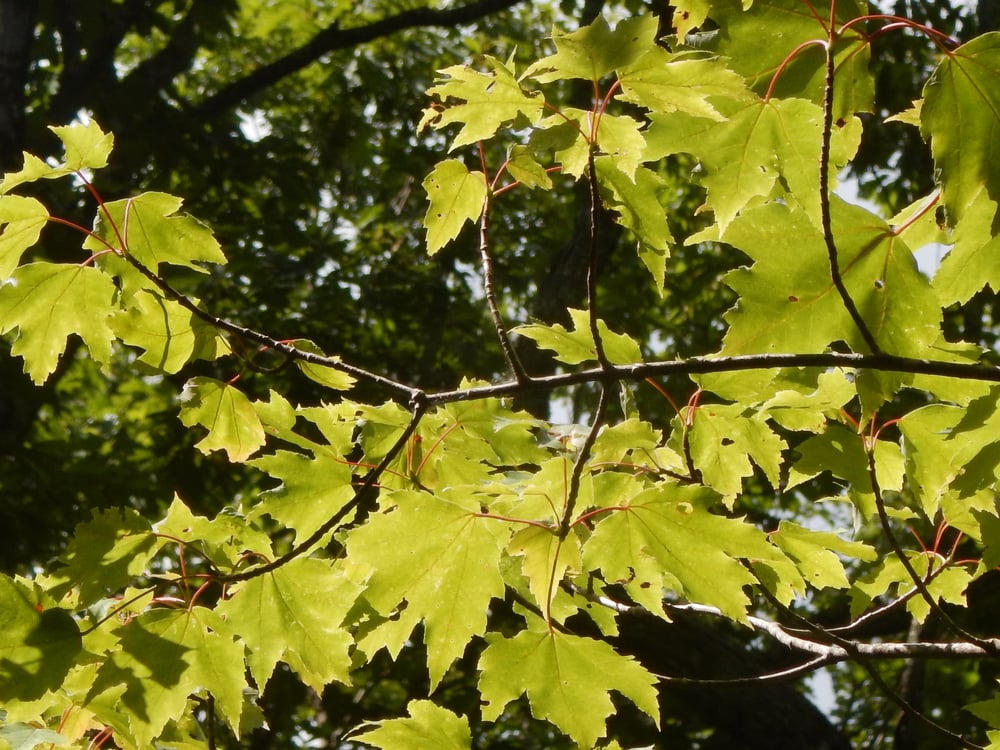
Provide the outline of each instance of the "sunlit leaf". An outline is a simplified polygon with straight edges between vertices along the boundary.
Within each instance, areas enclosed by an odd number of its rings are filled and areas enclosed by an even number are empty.
[[[552,723],[583,747],[594,747],[597,740],[605,734],[605,721],[614,709],[608,693],[613,690],[625,696],[656,721],[659,714],[653,677],[634,660],[618,655],[607,643],[551,630],[523,630],[511,639],[493,633],[487,636],[488,645],[480,660],[479,690],[483,699],[483,717],[487,720],[495,720],[509,702],[525,693],[535,715]]]
[[[423,222],[427,230],[427,249],[429,254],[433,255],[456,237],[466,222],[474,222],[481,216],[487,194],[486,178],[480,171],[470,172],[464,164],[456,159],[439,162],[422,183],[430,203]]]
[[[11,349],[12,353],[24,359],[24,369],[36,384],[42,384],[54,370],[67,345],[67,337],[74,332],[85,341],[94,360],[106,364],[111,357],[111,342],[115,336],[108,322],[114,311],[112,303],[116,290],[112,279],[93,267],[39,262],[22,266],[15,271],[11,280],[0,286],[0,334],[17,329],[18,335]]]
[[[199,425],[210,431],[196,446],[205,453],[217,450],[224,450],[232,462],[244,461],[265,443],[265,434],[260,421],[249,399],[232,385],[211,378],[198,376],[188,381],[181,395],[180,419],[187,426]]]

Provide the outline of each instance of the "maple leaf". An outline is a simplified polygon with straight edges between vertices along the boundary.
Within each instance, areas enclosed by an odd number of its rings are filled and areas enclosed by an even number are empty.
[[[92,511],[92,518],[77,525],[73,538],[60,558],[63,564],[53,575],[53,592],[58,595],[71,587],[78,587],[78,604],[87,606],[118,591],[144,572],[148,563],[165,542],[154,535],[150,523],[134,509],[106,509]]]
[[[437,750],[470,750],[472,741],[468,720],[427,700],[412,700],[407,707],[409,718],[391,719],[374,722],[366,722],[351,734],[351,739],[356,739],[385,750],[414,750],[418,748],[433,748]]]
[[[581,567],[580,541],[573,533],[563,540],[551,529],[529,524],[514,534],[508,546],[509,554],[522,558],[521,571],[527,578],[530,591],[535,600],[546,613],[556,616],[574,614],[578,609],[574,606],[560,613],[552,613],[551,606],[559,590],[559,583],[566,575],[579,572]]]
[[[772,352],[821,351],[832,342],[846,339],[855,350],[864,350],[864,343],[852,322],[831,279],[827,248],[820,230],[799,209],[774,202],[743,212],[719,238],[747,253],[756,262],[749,268],[737,269],[726,276],[725,282],[739,294],[740,301],[725,317],[730,326],[724,339],[723,350],[727,355]],[[833,198],[833,230],[844,284],[875,339],[885,351],[903,356],[927,356],[928,348],[938,339],[941,310],[928,281],[917,269],[912,253],[881,219],[863,209]]]
[[[242,691],[245,684],[243,646],[235,640],[228,625],[217,613],[201,606],[180,610],[154,609],[141,614],[116,630],[121,642],[99,669],[86,700],[100,713],[101,707],[127,717],[132,736],[139,747],[151,747],[153,739],[159,736],[169,721],[179,719],[185,712],[189,695],[201,692],[212,695],[232,728],[237,729],[243,705]]]
[[[41,385],[55,369],[60,356],[64,352],[68,335],[75,332],[85,341],[94,360],[105,365],[111,358],[111,341],[116,337],[108,323],[113,311],[112,303],[116,290],[111,278],[93,267],[39,262],[18,267],[9,282],[0,286],[0,335],[18,328],[18,336],[11,349],[11,353],[24,358],[24,368],[35,384]]]
[[[206,263],[224,264],[226,259],[210,228],[193,217],[185,214],[177,214],[183,203],[181,198],[164,193],[148,192],[135,197],[106,203],[96,223],[95,233],[112,246],[117,246],[119,235],[125,244],[127,253],[151,271],[157,272],[161,263],[186,267],[204,273],[208,271],[199,264]],[[104,250],[106,246],[101,240],[88,236],[83,247],[96,251]]]
[[[0,632],[3,636],[0,646],[0,701],[28,701],[41,698],[47,690],[55,690],[61,685],[82,647],[80,631],[71,614],[61,608],[47,607],[35,601],[30,589],[0,573]]]
[[[717,491],[730,506],[742,489],[742,480],[754,474],[751,460],[762,469],[773,486],[778,486],[782,451],[787,447],[786,443],[769,428],[761,416],[747,413],[743,404],[723,405],[712,404],[701,407],[695,412],[693,427],[688,434],[690,451],[695,464],[702,473],[704,483]],[[680,440],[681,430],[674,430],[675,442]],[[677,450],[684,450],[680,445],[671,444]]]
[[[456,237],[466,222],[478,220],[482,213],[488,192],[485,175],[478,171],[472,172],[460,161],[452,159],[439,162],[422,183],[430,204],[424,218],[424,225],[427,230],[427,252],[433,255]]]
[[[231,597],[218,605],[216,612],[227,620],[246,646],[246,661],[258,689],[263,690],[279,660],[283,661],[296,671],[304,682],[319,692],[331,681],[348,682],[351,663],[349,652],[353,642],[350,632],[341,625],[348,611],[353,607],[361,588],[327,561],[310,558],[298,558],[273,571],[234,586]]]
[[[501,126],[521,119],[532,125],[541,116],[544,100],[539,92],[526,93],[515,79],[513,69],[491,56],[485,56],[485,61],[492,72],[488,74],[478,72],[464,65],[452,66],[440,71],[447,79],[428,89],[428,95],[438,97],[446,104],[444,109],[432,107],[425,110],[417,130],[431,124],[436,130],[456,122],[463,125],[448,150],[453,151],[457,148],[493,137]],[[454,99],[461,103],[448,103],[447,99]]]
[[[933,286],[943,307],[956,303],[963,304],[987,285],[994,291],[1000,291],[1000,236],[994,236],[992,229],[993,218],[997,213],[997,202],[986,196],[986,191],[982,190],[963,211],[952,236],[946,240],[953,244],[934,274]]]
[[[596,361],[597,354],[589,322],[589,313],[585,310],[567,309],[574,329],[568,330],[560,324],[547,325],[537,324],[522,325],[514,329],[517,334],[534,340],[540,348],[555,351],[557,359],[567,364],[579,364],[586,361]],[[599,320],[597,325],[605,353],[609,361],[614,364],[630,364],[642,361],[642,356],[637,342],[626,334],[613,333],[604,321]]]
[[[542,83],[574,78],[597,81],[618,69],[628,66],[644,53],[654,44],[657,25],[656,19],[649,15],[630,18],[622,21],[612,30],[603,16],[599,16],[589,25],[568,34],[555,29],[551,37],[557,49],[556,53],[536,61],[524,72],[524,77],[531,77]]]
[[[684,487],[674,484],[665,484],[644,491],[620,503],[618,509],[601,520],[584,546],[584,564],[587,569],[601,569],[607,581],[622,582],[631,597],[651,611],[662,615],[663,590],[672,590],[691,601],[715,606],[729,618],[744,621],[749,600],[743,588],[756,582],[755,577],[738,561],[742,558],[773,563],[778,567],[786,561],[784,555],[767,541],[763,533],[742,519],[715,515],[706,509],[720,498],[715,492],[703,487]]]
[[[107,166],[110,153],[113,147],[114,139],[112,134],[104,132],[94,120],[85,124],[79,123],[67,126],[50,126],[49,129],[59,138],[63,145],[65,160],[62,166],[67,170],[73,172],[88,169],[98,169]]]
[[[356,382],[355,378],[347,373],[332,367],[324,366],[296,359],[295,363],[300,371],[312,380],[332,389],[343,391],[349,390]],[[296,339],[286,342],[302,351],[325,356],[324,352],[314,342],[304,339]],[[339,357],[335,360],[340,361]]]
[[[708,14],[724,31],[708,38],[706,46],[724,58],[733,71],[745,77],[749,86],[762,96],[771,85],[781,66],[785,64],[774,84],[772,96],[780,98],[801,97],[817,104],[821,103],[825,86],[825,56],[820,45],[799,46],[818,41],[825,41],[828,35],[823,20],[812,11],[810,5],[799,0],[754,0],[753,4],[740,0],[711,0]],[[872,111],[875,87],[869,70],[870,46],[867,36],[854,24],[839,31],[834,47],[835,78],[833,115],[835,120],[850,118],[855,112]],[[869,12],[867,0],[840,0],[835,7],[838,27]],[[704,19],[704,3],[697,2],[696,15]],[[798,52],[790,62],[785,59],[798,47]]]
[[[295,532],[295,538],[299,540],[309,537],[356,496],[352,481],[352,468],[346,461],[325,452],[317,451],[314,457],[288,451],[278,452],[251,460],[249,464],[282,481],[279,486],[263,493],[259,501],[253,504],[248,514],[250,521],[266,515]]]
[[[130,299],[128,308],[119,312],[109,322],[111,328],[124,343],[144,349],[139,361],[166,373],[176,373],[186,364],[195,359],[211,360],[218,357],[220,346],[225,344],[218,336],[215,329],[175,301],[165,298],[152,290],[140,290]]]
[[[976,38],[952,51],[948,52],[926,84],[920,115],[922,136],[929,140],[942,190],[942,196],[952,221],[960,221],[984,187],[992,202],[1000,202],[1000,177],[992,166],[1000,161],[1000,92],[1000,34],[990,33]]]
[[[632,231],[639,243],[638,255],[653,277],[658,292],[663,295],[666,270],[666,261],[670,254],[670,246],[673,240],[666,221],[666,211],[658,198],[667,186],[664,180],[653,171],[644,167],[637,167],[631,176],[620,170],[616,160],[608,155],[595,158],[595,164],[601,196],[605,206],[618,215],[620,224]]]
[[[212,564],[218,568],[228,567],[232,569],[245,560],[248,550],[264,557],[270,557],[272,553],[271,542],[267,534],[252,527],[246,518],[230,508],[225,508],[213,518],[195,515],[176,493],[165,517],[153,526],[158,538],[175,540],[195,545],[200,553],[205,555]]]
[[[605,720],[615,710],[608,693],[613,690],[630,699],[638,708],[658,722],[659,713],[654,677],[630,657],[624,657],[604,642],[544,629],[540,631],[528,629],[508,639],[494,632],[486,635],[487,647],[480,658],[479,690],[483,701],[483,719],[495,720],[509,702],[526,693],[534,715],[552,723],[583,747],[594,747],[598,739],[606,733]]]
[[[659,113],[684,112],[695,117],[721,121],[725,119],[711,102],[711,98],[722,97],[738,100],[752,98],[741,76],[727,69],[722,61],[714,57],[708,58],[702,53],[689,53],[670,54],[662,48],[654,45],[630,65],[620,71],[621,94],[617,98]]]
[[[56,179],[78,171],[101,168],[107,165],[114,139],[112,134],[104,132],[93,120],[86,124],[78,123],[68,126],[50,126],[49,129],[62,141],[64,152],[64,162],[51,164],[35,155],[25,152],[21,170],[6,174],[0,184],[0,194],[7,193],[16,186],[40,179]]]
[[[835,477],[848,481],[848,496],[867,520],[876,513],[874,495],[866,450],[862,437],[840,423],[830,423],[822,434],[810,437],[797,446],[798,459],[790,468],[785,489],[792,489],[805,481],[828,471]],[[876,469],[880,487],[884,490],[900,490],[903,484],[904,470],[903,458],[897,444],[879,440],[874,447]]]
[[[808,579],[809,584],[816,588],[830,587],[837,588],[846,588],[850,585],[840,556],[873,562],[878,556],[873,547],[862,543],[845,540],[832,532],[809,529],[782,519],[777,530],[769,535],[770,541],[787,554],[795,563],[802,575]]]
[[[529,188],[540,187],[547,190],[551,188],[553,184],[551,179],[545,169],[537,160],[533,152],[528,146],[516,145],[511,150],[506,167],[512,177],[522,185]]]
[[[651,114],[652,123],[646,135],[648,147],[645,159],[653,159],[679,153],[690,153],[698,158],[705,173],[698,179],[708,190],[706,204],[714,210],[719,227],[723,232],[736,215],[753,200],[769,196],[781,176],[796,200],[816,225],[820,226],[819,179],[819,164],[822,123],[822,112],[819,106],[802,99],[770,99],[722,99],[717,106],[725,119],[718,121],[681,112]],[[860,130],[853,119],[843,128],[834,129],[831,159],[834,165],[841,163],[853,153]]]
[[[437,685],[454,659],[461,655],[470,639],[486,631],[486,614],[491,598],[503,596],[504,584],[499,569],[502,544],[502,527],[494,520],[477,517],[476,509],[420,492],[398,490],[381,502],[393,510],[373,515],[369,522],[348,534],[347,547],[350,559],[371,569],[363,597],[380,616],[399,615],[385,622],[359,641],[359,647],[369,654],[384,646],[394,658],[417,624],[423,621],[431,688]]]
[[[205,453],[220,449],[225,451],[232,462],[241,462],[265,444],[265,435],[261,422],[248,398],[233,386],[211,378],[199,376],[191,379],[187,382],[181,395],[182,405],[179,416],[186,426],[201,425],[210,431],[196,446]]]
[[[8,278],[17,267],[24,251],[37,243],[41,230],[49,219],[48,211],[41,202],[33,198],[13,195],[0,195],[0,264],[0,282]]]

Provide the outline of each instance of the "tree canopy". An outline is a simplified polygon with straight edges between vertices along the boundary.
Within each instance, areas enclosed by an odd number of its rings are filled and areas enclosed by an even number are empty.
[[[638,2],[294,3],[255,0],[97,3],[0,1],[0,337],[0,528],[0,748],[536,747],[877,748],[1000,747],[995,593],[1000,536],[995,252],[1000,166],[1000,41],[993,4],[684,0],[647,7]]]

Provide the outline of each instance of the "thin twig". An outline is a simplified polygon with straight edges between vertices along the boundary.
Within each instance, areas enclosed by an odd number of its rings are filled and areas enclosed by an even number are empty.
[[[347,363],[336,357],[330,357],[301,350],[294,346],[255,330],[237,325],[227,320],[213,315],[202,309],[189,298],[176,290],[165,280],[137,260],[126,249],[121,255],[145,277],[156,285],[163,293],[200,319],[214,327],[276,351],[292,359],[341,371],[359,379],[369,381],[412,399],[422,396],[422,391],[384,376]]]
[[[876,509],[883,532],[894,553],[912,580],[914,586],[933,612],[961,639],[974,644],[994,655],[998,654],[996,642],[979,638],[960,626],[939,604],[927,588],[927,580],[916,571],[895,535],[888,516],[878,481],[874,453],[874,444],[867,447],[868,471],[874,494]]]
[[[492,253],[490,248],[489,227],[492,199],[487,195],[485,199],[480,221],[480,253],[485,297],[500,344],[506,360],[514,375],[516,381],[521,384],[525,383],[530,380],[512,344],[497,301],[494,283],[494,267]]]
[[[608,385],[602,385],[598,402],[591,427],[583,444],[579,450],[570,478],[566,502],[559,530],[559,538],[564,539],[568,536],[573,520],[573,515],[578,497],[584,466],[590,457],[592,449],[603,423],[608,401]]]
[[[353,498],[341,508],[310,536],[283,555],[268,563],[238,573],[222,576],[219,580],[224,583],[232,583],[249,580],[273,571],[306,552],[325,537],[333,529],[352,511],[356,509],[363,510],[366,503],[370,502],[377,494],[376,484],[381,475],[404,448],[420,422],[428,407],[425,399],[419,398],[411,403],[412,415],[409,423],[377,466],[369,472]]]
[[[598,254],[599,238],[599,214],[601,204],[595,162],[595,146],[591,145],[588,156],[588,176],[590,203],[590,230],[586,277],[589,320],[590,329],[594,342],[597,361],[603,369],[607,369],[611,366],[605,351],[599,329],[596,285],[597,281],[597,271],[596,266]]]
[[[823,117],[819,171],[819,190],[822,232],[828,253],[831,277],[846,309],[859,331],[870,351],[875,354],[881,353],[881,349],[850,296],[841,275],[837,249],[833,233],[829,182],[831,143],[833,124],[834,78],[835,67],[834,48],[835,33],[831,30],[830,36],[825,47],[825,78],[823,104]]]

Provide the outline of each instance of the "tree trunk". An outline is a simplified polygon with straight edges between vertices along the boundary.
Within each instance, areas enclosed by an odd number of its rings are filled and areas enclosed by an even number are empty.
[[[21,154],[24,142],[24,117],[26,105],[26,84],[37,9],[37,0],[0,0],[0,169],[5,172],[18,169],[22,162]]]

